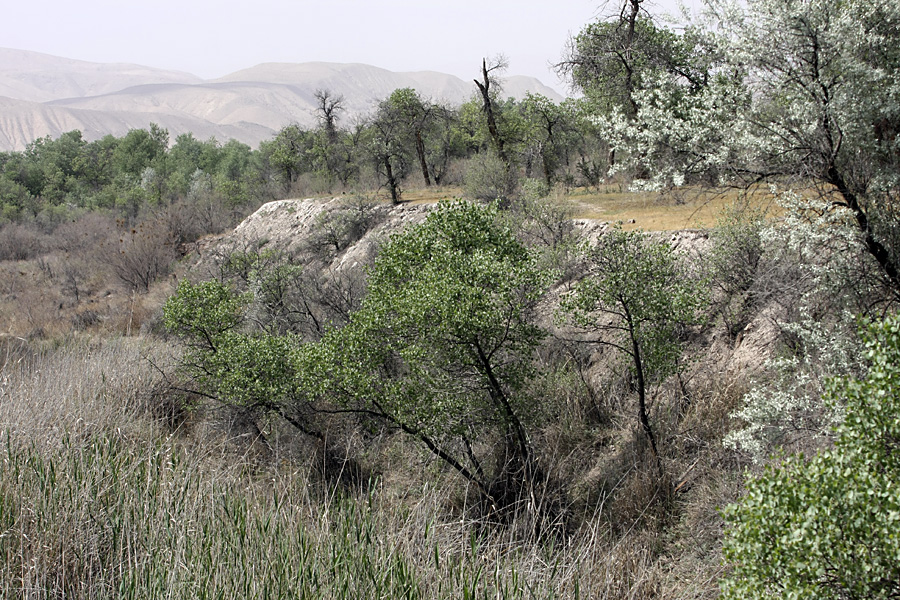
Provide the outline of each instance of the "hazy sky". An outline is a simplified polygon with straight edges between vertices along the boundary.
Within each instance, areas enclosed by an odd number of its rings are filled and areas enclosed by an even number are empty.
[[[100,62],[125,62],[189,72],[204,78],[214,78],[264,62],[297,62],[318,61],[367,63],[394,71],[435,70],[469,79],[477,75],[481,57],[503,53],[510,60],[509,74],[531,75],[560,90],[564,87],[547,66],[559,59],[567,38],[601,14],[602,0],[455,0],[451,2],[396,0],[260,0],[239,2],[232,0],[26,0],[7,3],[0,25],[0,46],[41,52],[70,58]],[[645,0],[653,13],[677,13],[678,0]],[[690,7],[700,0],[685,0]]]

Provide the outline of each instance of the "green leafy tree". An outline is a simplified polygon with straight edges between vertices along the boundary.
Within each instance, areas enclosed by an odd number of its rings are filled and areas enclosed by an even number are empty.
[[[559,74],[568,78],[574,87],[585,93],[597,111],[605,115],[619,110],[630,120],[636,116],[640,105],[636,92],[641,89],[659,73],[668,73],[694,86],[702,86],[708,75],[692,59],[689,45],[684,43],[690,38],[677,36],[673,31],[658,26],[643,5],[645,0],[624,0],[617,14],[590,24],[569,40],[563,60],[555,66]]]
[[[404,93],[396,93],[380,103],[377,111],[369,126],[368,151],[375,169],[391,196],[392,203],[399,204],[402,193],[401,185],[408,175],[411,162],[411,152],[406,143],[410,100]]]
[[[163,312],[164,322],[169,330],[183,339],[192,347],[192,352],[201,351],[215,353],[219,348],[219,342],[225,334],[239,329],[245,319],[244,313],[250,298],[245,295],[236,294],[231,287],[222,282],[213,280],[194,284],[186,280],[182,280],[173,296],[166,302]],[[202,363],[197,355],[190,359]]]
[[[24,187],[30,196],[39,196],[43,185],[43,179],[41,171],[39,167],[35,162],[28,159],[24,153],[20,152],[7,152],[0,155],[0,164],[2,164],[2,169],[3,177],[19,186]]]
[[[435,110],[431,103],[424,101],[413,88],[402,88],[394,91],[382,104],[382,110],[390,113],[401,125],[404,130],[403,134],[406,139],[406,144],[413,147],[425,185],[431,186],[431,177],[426,158],[426,148],[425,137],[430,124],[434,117]]]
[[[222,156],[218,143],[213,137],[205,142],[197,140],[190,132],[177,136],[175,143],[166,155],[168,178],[168,187],[170,192],[179,196],[186,196],[190,191],[192,179],[199,173],[211,175],[217,171],[218,164]]]
[[[347,326],[330,332],[318,343],[301,348],[297,370],[308,392],[360,413],[370,414],[416,437],[497,505],[510,504],[525,485],[537,478],[536,462],[529,437],[530,417],[536,410],[520,392],[532,375],[531,357],[545,333],[531,321],[535,305],[550,282],[549,273],[537,267],[535,255],[520,243],[501,219],[497,207],[458,202],[439,205],[423,222],[390,239],[381,250],[368,279],[368,293]],[[478,448],[494,449],[486,455]],[[494,468],[485,463],[495,458]]]
[[[113,168],[112,158],[119,139],[111,135],[107,135],[100,139],[89,143],[84,148],[79,158],[80,163],[79,170],[83,184],[93,193],[91,200],[91,207],[106,207],[98,197],[99,193],[113,182],[115,175]]]
[[[587,250],[587,273],[561,301],[561,315],[571,324],[597,335],[595,342],[614,348],[629,358],[638,396],[638,417],[661,474],[662,470],[657,441],[649,416],[649,394],[652,384],[678,372],[681,367],[682,333],[683,326],[699,323],[699,311],[705,300],[702,286],[690,274],[669,245],[652,239],[640,231],[625,231],[616,226],[602,235],[595,245]]]
[[[166,154],[169,138],[168,131],[152,123],[150,129],[132,129],[123,137],[113,151],[112,159],[114,168],[117,174],[124,174],[139,180],[146,168],[151,167],[158,167]]]
[[[36,164],[42,175],[42,182],[40,195],[54,204],[60,204],[69,196],[77,193],[80,181],[82,177],[81,168],[83,164],[81,156],[86,144],[80,131],[75,130],[65,133],[55,140],[49,137],[39,138],[27,146],[25,154],[27,158]]]
[[[38,202],[29,192],[24,186],[13,180],[0,176],[0,223],[8,221],[15,221],[27,216],[33,216],[37,213],[38,207]]]
[[[232,209],[249,204],[255,195],[260,199],[264,198],[264,179],[260,166],[259,153],[253,152],[249,146],[233,139],[225,143],[220,150],[220,157],[214,177],[216,191],[222,198],[226,206]]]
[[[290,124],[281,129],[274,139],[264,142],[260,144],[260,151],[263,156],[272,176],[280,183],[284,191],[288,191],[292,185],[303,171],[304,155],[308,146],[307,139],[308,133],[297,124]]]
[[[560,165],[567,162],[569,150],[576,145],[574,133],[576,128],[576,119],[571,103],[556,104],[543,95],[527,93],[520,105],[524,120],[526,152],[534,154],[526,162],[525,177],[531,177],[530,166],[535,158],[539,161],[541,174],[547,186],[552,186]]]
[[[298,343],[292,335],[282,336],[244,330],[253,295],[236,292],[229,284],[213,280],[194,284],[184,280],[164,307],[164,324],[186,343],[186,352],[181,362],[181,371],[194,383],[191,392],[221,402],[225,405],[251,412],[278,414],[301,431],[316,437],[322,436],[299,411],[302,405],[296,398],[295,372],[292,357]]]
[[[832,381],[828,393],[831,401],[845,404],[846,420],[837,430],[838,438],[833,448],[819,453],[808,461],[801,456],[790,457],[749,482],[743,500],[725,510],[727,527],[723,552],[732,569],[723,582],[723,598],[749,598],[884,599],[900,597],[900,410],[900,320],[893,315],[882,322],[870,324],[865,332],[870,370],[864,379],[845,378]]]

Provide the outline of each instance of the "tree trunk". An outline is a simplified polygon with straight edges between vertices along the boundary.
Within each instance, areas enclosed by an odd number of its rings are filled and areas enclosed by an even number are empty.
[[[421,131],[417,130],[415,135],[416,141],[415,145],[417,154],[422,172],[425,185],[430,188],[431,182],[425,156],[425,149]]]
[[[390,156],[384,156],[383,162],[385,169],[385,174],[387,178],[387,183],[391,194],[392,204],[396,205],[400,203],[400,195],[397,182],[393,172],[393,169],[391,163]]]
[[[489,93],[490,85],[489,71],[486,65],[486,60],[483,60],[482,72],[483,76],[483,82],[474,80],[481,93],[483,102],[483,109],[486,115],[488,128],[493,144],[498,155],[505,165],[510,169],[510,162],[505,151],[504,142],[497,126],[493,110],[493,103]]]
[[[887,249],[875,236],[866,213],[860,204],[857,196],[849,187],[836,167],[832,164],[826,176],[826,181],[835,187],[840,195],[844,198],[846,205],[853,213],[858,226],[864,237],[864,243],[868,252],[873,256],[889,280],[895,294],[900,296],[900,270]]]
[[[629,0],[628,5],[630,9],[627,19],[627,31],[625,43],[623,65],[625,69],[626,73],[625,83],[626,93],[633,112],[632,116],[636,116],[638,110],[638,106],[634,96],[634,87],[633,76],[634,68],[633,49],[636,27],[636,23],[640,9],[640,3],[644,0]],[[624,13],[625,7],[622,8]]]
[[[541,153],[543,172],[544,178],[548,188],[552,188],[552,174],[550,166],[550,161],[546,154],[542,145],[541,149]]]
[[[652,453],[655,460],[659,477],[662,478],[663,474],[661,459],[659,455],[655,436],[650,423],[646,403],[646,384],[641,351],[634,326],[629,317],[628,322],[629,334],[632,342],[633,356],[637,381],[637,386],[639,405],[639,419],[643,429],[650,443]]]

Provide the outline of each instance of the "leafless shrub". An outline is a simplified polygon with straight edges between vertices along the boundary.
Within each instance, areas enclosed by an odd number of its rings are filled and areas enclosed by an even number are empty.
[[[519,183],[517,174],[514,169],[509,168],[506,163],[493,153],[487,154],[470,159],[465,178],[465,188],[467,196],[472,199],[488,202],[499,201],[502,206],[507,207],[516,196]]]
[[[118,233],[115,221],[106,215],[96,212],[90,212],[77,219],[59,225],[54,232],[53,237],[55,249],[66,254],[88,256],[93,255]]]
[[[529,179],[523,183],[521,195],[511,204],[509,213],[518,237],[527,245],[538,248],[548,266],[559,271],[563,280],[567,280],[575,275],[577,256],[576,248],[581,240],[573,222],[574,208],[562,198],[550,198],[551,190],[540,180]]]
[[[62,303],[57,291],[44,279],[42,283],[31,282],[16,295],[16,305],[18,310],[12,316],[11,330],[34,339],[42,339],[62,332],[67,326],[63,326],[65,322],[61,314]]]
[[[370,198],[360,195],[355,195],[342,201],[337,207],[324,210],[317,217],[307,244],[307,249],[317,256],[330,259],[361,239],[369,230],[380,222],[382,215],[378,209],[377,204]]]
[[[733,341],[750,321],[772,290],[772,277],[764,278],[762,270],[764,255],[763,230],[765,223],[765,215],[759,211],[736,205],[727,210],[711,233],[712,247],[705,260],[710,282],[715,292],[713,296],[713,311],[722,316],[728,334]]]
[[[232,225],[232,216],[223,202],[209,193],[205,193],[193,198],[176,201],[156,213],[155,219],[161,227],[167,229],[176,247],[195,241],[204,235],[220,233]]]
[[[78,312],[72,317],[72,322],[73,328],[77,331],[81,331],[99,323],[101,319],[99,313],[90,309]]]
[[[14,365],[33,358],[33,351],[28,341],[24,338],[4,333],[0,335],[0,387],[7,381],[2,375]]]
[[[8,224],[0,227],[0,261],[12,260],[16,261],[27,260],[34,258],[45,252],[48,245],[48,237],[32,225],[17,224]]]
[[[145,293],[156,280],[167,273],[171,264],[177,257],[176,243],[170,230],[158,221],[147,221],[131,229],[120,228],[120,238],[107,246],[105,256],[116,277],[130,290]]]

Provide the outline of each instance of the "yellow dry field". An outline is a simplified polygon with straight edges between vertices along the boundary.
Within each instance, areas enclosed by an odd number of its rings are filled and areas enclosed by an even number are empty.
[[[581,189],[576,190],[566,198],[574,205],[576,217],[596,219],[610,222],[621,221],[626,229],[640,229],[654,231],[662,231],[712,227],[727,208],[739,204],[761,209],[770,214],[778,209],[769,190],[742,191],[732,190],[716,192],[705,190],[686,188],[663,192],[634,192],[621,189],[617,186],[609,186],[598,191]]]
[[[777,207],[768,189],[759,189],[747,192],[734,190],[719,192],[690,188],[681,188],[673,191],[659,192],[634,192],[621,185],[611,184],[598,189],[577,188],[566,194],[558,190],[552,196],[555,200],[572,205],[573,217],[594,219],[611,222],[622,221],[624,228],[662,231],[712,227],[726,208],[738,203],[761,209],[770,214],[778,213]],[[416,204],[436,202],[443,199],[464,197],[462,188],[442,187],[405,190],[403,194],[404,203]]]
[[[465,194],[464,190],[460,187],[446,186],[438,186],[436,187],[411,189],[407,190],[403,190],[402,198],[402,202],[406,204],[424,204],[437,202],[443,200],[457,198],[462,198]]]

